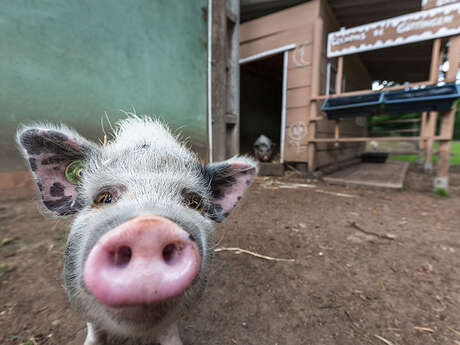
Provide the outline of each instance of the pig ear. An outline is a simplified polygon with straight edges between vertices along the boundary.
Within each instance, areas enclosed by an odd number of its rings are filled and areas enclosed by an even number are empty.
[[[243,157],[236,157],[223,162],[207,165],[205,168],[209,183],[212,195],[210,215],[210,218],[218,222],[222,222],[231,213],[243,196],[246,191],[253,182],[258,170],[257,163],[249,158]]]
[[[88,141],[73,131],[63,126],[58,127],[46,126],[28,127],[20,128],[17,133],[17,141],[26,160],[39,189],[43,204],[53,215],[69,215],[79,210],[82,206],[79,197],[78,189],[85,159],[90,152],[97,149],[96,145]]]

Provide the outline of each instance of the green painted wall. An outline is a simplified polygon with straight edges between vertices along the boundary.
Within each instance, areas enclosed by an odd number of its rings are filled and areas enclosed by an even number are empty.
[[[113,122],[124,116],[119,109],[130,110],[135,109],[138,114],[158,114],[173,128],[180,128],[185,135],[191,137],[193,146],[201,155],[205,155],[207,144],[206,128],[207,76],[207,24],[201,9],[207,5],[207,0],[133,0],[127,1],[97,0],[64,1],[58,0],[0,0],[0,148],[0,171],[23,170],[24,166],[17,153],[13,139],[18,123],[34,121],[64,122],[93,139],[102,136],[101,121],[106,111]]]

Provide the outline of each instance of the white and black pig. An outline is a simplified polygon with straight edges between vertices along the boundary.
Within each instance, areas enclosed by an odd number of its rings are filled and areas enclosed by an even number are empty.
[[[97,145],[67,127],[46,124],[19,128],[17,141],[36,181],[44,208],[56,217],[75,214],[67,244],[64,262],[64,281],[71,305],[88,320],[88,334],[84,345],[122,344],[129,345],[151,344],[172,345],[182,344],[175,322],[200,298],[206,281],[212,256],[213,221],[222,222],[236,206],[256,176],[257,164],[246,157],[236,157],[221,163],[202,165],[194,154],[160,122],[147,117],[131,116],[119,123],[113,140],[104,145]]]
[[[273,148],[274,148],[276,144],[274,144],[271,140],[271,139],[264,135],[260,135],[253,145],[255,158],[262,162],[268,162],[272,160],[273,152]]]

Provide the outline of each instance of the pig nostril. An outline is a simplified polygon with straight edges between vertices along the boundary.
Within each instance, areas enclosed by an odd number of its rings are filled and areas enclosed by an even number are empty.
[[[110,253],[113,263],[117,266],[122,267],[126,266],[130,262],[132,255],[132,249],[127,246],[122,246],[111,252]]]
[[[174,264],[179,254],[180,250],[175,244],[169,244],[164,247],[162,255],[164,260],[167,264],[172,265]]]

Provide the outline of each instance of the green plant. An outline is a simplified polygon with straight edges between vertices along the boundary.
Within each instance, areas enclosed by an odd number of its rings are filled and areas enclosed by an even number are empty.
[[[435,190],[435,194],[439,197],[447,197],[449,195],[447,190],[444,188],[436,188]]]

